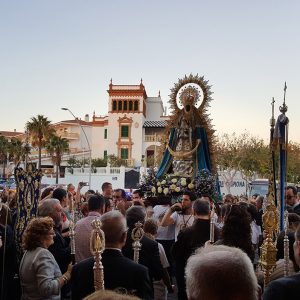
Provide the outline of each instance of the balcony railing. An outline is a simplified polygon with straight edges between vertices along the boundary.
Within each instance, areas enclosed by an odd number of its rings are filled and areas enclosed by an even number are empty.
[[[162,136],[160,135],[145,135],[145,140],[143,141],[148,142],[161,142],[162,140]]]
[[[58,135],[63,138],[70,139],[77,139],[79,138],[79,134],[77,133],[62,132],[58,132]]]
[[[125,161],[128,167],[133,167],[134,165],[134,159],[125,159]]]

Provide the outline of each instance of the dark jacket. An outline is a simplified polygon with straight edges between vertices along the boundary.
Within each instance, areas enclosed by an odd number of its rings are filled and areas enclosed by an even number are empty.
[[[149,271],[149,275],[151,280],[157,281],[163,278],[163,268],[161,263],[159,254],[158,243],[145,236],[140,241],[142,245],[139,255],[139,263],[147,267]],[[131,232],[128,232],[127,240],[125,245],[122,249],[122,253],[128,258],[133,260],[134,254],[132,246],[133,242],[131,238]]]
[[[53,255],[56,261],[59,266],[62,273],[63,275],[67,270],[68,266],[70,263],[72,259],[71,255],[71,251],[69,243],[63,237],[61,234],[60,229],[56,228],[54,228],[55,234],[54,238],[54,242],[48,249]],[[62,287],[61,292],[62,296],[64,297],[68,297],[70,293],[70,284],[68,283]]]
[[[54,242],[48,249],[53,255],[59,266],[61,270],[62,274],[66,272],[69,265],[72,259],[71,256],[71,251],[70,246],[66,241],[61,234],[60,230],[56,228],[54,228],[55,234],[54,238]]]
[[[174,245],[172,250],[172,254],[175,261],[175,272],[178,288],[178,299],[183,300],[187,299],[184,273],[186,264],[189,257],[194,253],[196,249],[203,246],[210,238],[210,220],[195,219],[193,225],[185,229],[180,232]],[[214,234],[216,241],[219,236],[219,229],[215,226]]]
[[[263,295],[263,299],[266,300],[285,300],[289,299],[290,300],[299,299],[300,297],[300,275],[298,272],[297,274],[290,276],[281,278],[270,282],[265,291]]]
[[[175,261],[184,262],[184,266],[188,259],[194,252],[198,248],[203,246],[210,238],[210,220],[195,219],[193,225],[185,229],[180,232],[174,245],[172,250],[172,254]],[[214,235],[216,241],[219,237],[219,229],[215,226]]]
[[[299,215],[300,215],[300,204],[298,204],[293,208],[293,212]]]
[[[102,262],[104,269],[104,282],[105,288],[110,290],[119,289],[121,290],[126,289],[128,293],[133,293],[143,299],[153,299],[152,289],[147,268],[134,262],[128,258],[124,257],[120,251],[112,249],[106,249],[102,255]],[[94,273],[93,275],[94,258],[92,257],[80,262],[73,267],[71,280],[72,294],[72,300],[79,300],[94,292]]]

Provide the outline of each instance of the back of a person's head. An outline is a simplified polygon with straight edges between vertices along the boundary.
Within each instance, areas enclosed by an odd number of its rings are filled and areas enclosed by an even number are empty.
[[[210,204],[207,200],[199,199],[198,199],[193,202],[193,210],[196,215],[203,216],[208,216],[210,211]]]
[[[143,228],[145,233],[150,233],[148,234],[154,235],[156,234],[158,229],[158,225],[156,220],[149,218],[151,219],[147,219],[144,224]]]
[[[141,222],[143,225],[145,220],[146,214],[145,209],[141,206],[131,206],[126,212],[126,216],[127,224],[130,229],[134,228],[134,227],[137,222]]]
[[[99,290],[88,296],[83,299],[84,300],[137,300],[140,298],[131,295],[121,294],[114,291],[108,290]]]
[[[254,252],[251,239],[251,217],[246,208],[242,205],[236,204],[232,204],[234,205],[230,205],[225,216],[224,225],[222,229],[222,234],[223,244],[226,245],[240,248],[247,253],[252,260],[254,257]]]
[[[296,228],[297,228],[300,223],[300,216],[298,214],[291,212],[293,213],[289,213],[288,215],[288,219],[289,225],[293,225],[295,229]]]
[[[53,192],[53,193],[52,197],[59,200],[60,202],[64,199],[63,198],[67,196],[67,191],[65,189],[61,188],[56,188]]]
[[[105,235],[105,241],[107,245],[110,245],[122,242],[122,238],[127,230],[127,226],[125,217],[118,211],[111,211],[102,215],[100,219],[102,224],[101,228],[103,231]]]
[[[188,299],[191,300],[205,299],[214,300],[234,300],[238,299],[249,300],[257,300],[257,281],[251,261],[243,251],[237,248],[220,245],[221,246],[208,246],[198,249],[195,254],[190,257],[187,263],[186,270],[186,283]]]
[[[88,200],[88,210],[91,211],[97,211],[102,210],[105,204],[105,200],[103,196],[101,195],[96,194],[91,196],[90,196]]]
[[[247,210],[251,217],[251,219],[252,221],[256,219],[257,214],[257,210],[255,206],[253,204],[249,204],[247,207]]]
[[[41,200],[48,196],[53,190],[53,187],[48,187],[46,188],[45,188],[41,194]]]
[[[55,211],[55,209],[56,205],[60,203],[58,199],[50,198],[48,199],[46,199],[39,204],[38,209],[38,216],[41,217],[51,216]]]

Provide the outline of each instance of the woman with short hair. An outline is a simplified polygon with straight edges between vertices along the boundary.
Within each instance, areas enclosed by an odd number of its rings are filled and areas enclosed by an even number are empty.
[[[59,267],[54,257],[48,249],[48,247],[54,243],[53,238],[55,234],[53,229],[54,223],[51,217],[32,218],[26,229],[23,238],[23,248],[26,250],[20,264],[20,279],[22,291],[22,300],[60,300],[60,295],[61,287],[67,283],[70,280],[72,268],[72,264],[70,264],[67,271],[62,275]]]

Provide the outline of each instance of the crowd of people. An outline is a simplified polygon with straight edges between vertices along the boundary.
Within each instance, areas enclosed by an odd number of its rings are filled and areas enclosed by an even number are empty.
[[[262,217],[264,209],[264,197],[260,196],[249,198],[224,195],[222,203],[215,203],[208,194],[198,198],[190,191],[183,192],[181,200],[175,203],[165,201],[155,205],[143,197],[142,191],[136,190],[129,195],[122,189],[113,189],[112,184],[106,181],[102,186],[102,194],[92,190],[82,193],[83,183],[79,183],[77,189],[73,184],[69,184],[66,189],[59,187],[50,187],[43,190],[40,197],[37,216],[31,219],[23,235],[22,256],[17,255],[14,237],[14,228],[17,218],[16,194],[12,191],[5,190],[1,193],[0,220],[0,259],[1,299],[33,300],[126,299],[149,299],[166,300],[171,293],[174,299],[184,300],[209,299],[213,300],[224,299],[266,299],[298,299],[300,295],[300,205],[300,200],[296,189],[292,186],[286,187],[286,205],[289,223],[288,233],[289,239],[289,276],[284,278],[284,232],[279,233],[276,240],[277,252],[277,265],[266,288],[263,283],[263,275],[259,267],[260,247],[263,241]],[[105,291],[95,291],[93,270],[95,261],[90,244],[92,229],[91,222],[97,218],[100,219],[105,237],[105,248],[102,254]],[[143,226],[144,234],[140,241],[139,263],[134,262],[134,256],[132,232],[139,221]],[[71,254],[70,228],[74,229],[75,257]]]

